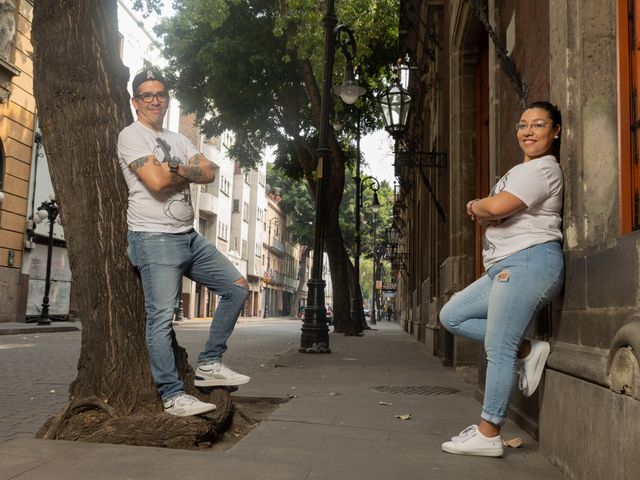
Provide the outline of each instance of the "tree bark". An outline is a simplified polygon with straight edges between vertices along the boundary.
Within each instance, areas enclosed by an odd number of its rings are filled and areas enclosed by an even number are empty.
[[[345,247],[339,223],[339,210],[344,190],[346,159],[332,132],[329,136],[330,160],[324,167],[325,172],[324,193],[325,204],[321,206],[324,220],[324,245],[329,259],[332,283],[336,286],[348,286],[348,288],[333,288],[334,332],[355,335],[360,333],[360,329],[356,328],[351,319],[351,294],[354,290],[354,275],[348,275],[348,269],[347,265],[351,263]],[[316,122],[319,126],[321,113],[321,95],[309,61],[300,61],[300,70]]]
[[[132,121],[127,88],[128,70],[120,61],[116,0],[89,2],[85,0],[38,0],[34,5],[32,40],[34,48],[34,87],[40,122],[52,180],[64,225],[67,247],[82,326],[82,341],[77,377],[70,387],[70,403],[59,415],[50,420],[40,433],[42,437],[115,441],[119,438],[140,445],[137,422],[146,415],[158,415],[162,406],[151,376],[145,340],[145,316],[142,291],[138,276],[127,258],[126,215],[128,193],[117,157],[117,138],[120,130]],[[87,431],[74,426],[74,417],[92,410],[95,425]],[[185,433],[187,423],[163,414],[165,433],[173,427]],[[186,378],[190,373],[185,354],[179,356],[178,368]],[[118,424],[116,440],[96,432],[105,426],[113,431],[114,422]],[[209,428],[197,426],[187,443],[192,444]],[[134,415],[137,421],[121,420]],[[196,419],[195,424],[208,421]]]

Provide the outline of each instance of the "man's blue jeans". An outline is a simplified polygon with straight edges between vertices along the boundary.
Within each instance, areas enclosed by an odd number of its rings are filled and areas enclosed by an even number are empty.
[[[481,418],[500,426],[506,422],[508,404],[515,382],[515,368],[517,353],[527,331],[541,309],[560,291],[564,281],[564,259],[560,242],[549,242],[522,250],[494,264],[484,275],[460,292],[456,293],[440,311],[440,320],[444,327],[451,332],[484,344],[487,357],[484,403]]]
[[[198,358],[198,364],[205,364],[220,360],[227,347],[227,341],[233,330],[248,293],[247,289],[238,284],[242,276],[229,260],[212,244],[197,232],[193,231],[176,234],[140,232],[128,231],[128,255],[133,265],[137,267],[141,276],[147,314],[146,337],[153,378],[163,400],[167,400],[184,390],[184,386],[178,375],[172,345],[172,320],[180,291],[183,275],[215,291],[221,297],[212,321],[208,340]]]

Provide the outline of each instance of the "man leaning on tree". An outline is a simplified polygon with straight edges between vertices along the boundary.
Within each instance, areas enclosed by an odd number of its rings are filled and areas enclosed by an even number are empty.
[[[215,181],[214,164],[204,157],[186,137],[163,128],[163,122],[170,100],[166,81],[156,69],[145,69],[136,75],[132,83],[132,103],[137,113],[137,120],[121,131],[118,141],[118,154],[129,192],[127,217],[128,225],[128,257],[141,274],[146,313],[146,339],[153,378],[161,397],[166,413],[179,416],[197,415],[215,410],[215,405],[202,402],[184,392],[184,385],[178,375],[172,345],[172,322],[183,275],[215,291],[220,297],[205,346],[199,356],[194,382],[196,386],[235,386],[247,383],[250,377],[232,371],[221,360],[248,293],[247,281],[224,255],[193,228],[194,216],[189,187],[191,183],[206,184]]]

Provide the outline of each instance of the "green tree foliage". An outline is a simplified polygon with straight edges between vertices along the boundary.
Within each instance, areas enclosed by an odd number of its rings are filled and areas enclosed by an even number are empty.
[[[235,140],[228,153],[246,168],[254,167],[261,159],[263,151],[270,145],[277,148],[277,164],[292,178],[305,178],[313,195],[316,191],[316,162],[317,136],[320,119],[320,89],[324,60],[323,21],[326,4],[310,0],[175,0],[176,15],[162,24],[158,30],[166,46],[165,54],[169,61],[167,72],[183,108],[194,113],[205,134],[213,137],[228,129],[235,131]],[[348,312],[354,281],[338,218],[339,206],[344,194],[345,168],[354,160],[343,148],[353,136],[354,118],[347,118],[346,123],[352,127],[329,135],[330,160],[323,170],[327,187],[322,207],[325,247],[330,261],[333,284],[351,286],[340,290],[334,296],[336,330],[347,332],[351,323]],[[382,83],[396,56],[398,0],[381,0],[374,2],[359,0],[344,0],[337,7],[338,18],[353,27],[359,47],[355,63],[371,88]],[[373,95],[361,100],[363,134],[380,124],[380,115],[373,105]],[[337,52],[333,83],[341,82],[344,58]],[[337,101],[337,107],[345,117],[353,117],[354,109],[346,109]]]
[[[205,133],[214,136],[229,128],[238,135],[230,153],[248,167],[255,165],[266,145],[277,145],[280,155],[294,160],[295,150],[291,148],[290,141],[300,136],[313,145],[317,129],[310,110],[310,104],[300,72],[302,60],[309,62],[318,85],[322,84],[324,3],[311,0],[274,1],[270,0],[175,0],[176,15],[162,23],[158,30],[164,41],[169,62],[168,74],[172,78],[177,96],[183,108],[195,114]],[[398,0],[349,0],[338,2],[338,18],[349,25],[355,33],[358,48],[355,62],[362,77],[366,79],[370,90],[377,89],[388,75],[396,51]],[[368,96],[363,102],[363,134],[380,125],[380,117],[372,97]],[[344,58],[337,52],[334,83],[341,81]],[[349,121],[343,136],[353,135],[355,121]],[[335,108],[347,116],[353,114],[338,101]]]
[[[267,171],[266,180],[270,189],[277,189],[281,198],[279,205],[289,220],[288,230],[291,242],[306,246],[312,246],[314,233],[312,221],[314,214],[314,204],[307,187],[301,179],[293,179],[287,175],[283,170],[270,163],[267,166]]]

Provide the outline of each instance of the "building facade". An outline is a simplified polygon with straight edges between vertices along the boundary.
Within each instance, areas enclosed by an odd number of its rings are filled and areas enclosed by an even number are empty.
[[[8,322],[23,321],[26,308],[28,289],[28,276],[21,272],[26,238],[25,233],[29,207],[29,181],[34,155],[34,144],[36,125],[36,107],[33,92],[33,64],[31,59],[32,49],[30,38],[33,2],[25,0],[7,0],[0,5],[0,23],[2,27],[0,38],[0,321]]]
[[[588,1],[434,1],[402,0],[401,4],[400,39],[413,104],[407,133],[400,143],[395,168],[400,184],[394,219],[401,232],[400,247],[409,256],[397,270],[398,288],[396,307],[399,322],[448,366],[478,368],[478,398],[483,393],[484,355],[482,347],[453,337],[439,326],[438,311],[451,296],[482,274],[480,253],[482,234],[466,216],[465,205],[468,200],[485,196],[507,170],[523,160],[513,129],[526,103],[546,99],[559,106],[564,117],[560,161],[565,181],[563,227],[566,270],[564,290],[540,316],[529,336],[549,340],[552,346],[542,387],[531,399],[514,392],[510,416],[539,439],[541,449],[570,478],[640,478],[640,461],[635,453],[635,439],[640,438],[640,357],[640,275],[640,209],[638,181],[638,46],[639,18],[633,2]],[[446,157],[446,166],[433,166],[427,153],[439,153]]]

